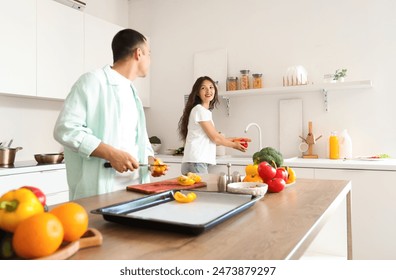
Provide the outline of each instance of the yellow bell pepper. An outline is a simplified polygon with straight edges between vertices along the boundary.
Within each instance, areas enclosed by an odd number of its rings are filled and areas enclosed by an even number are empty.
[[[295,182],[296,178],[296,174],[294,170],[292,168],[288,167],[286,167],[286,169],[288,173],[288,178],[286,182],[286,184],[289,184]]]
[[[263,182],[262,178],[259,176],[258,171],[258,165],[252,164],[250,164],[245,167],[245,169],[246,175],[244,179],[243,178],[243,182]]]
[[[193,180],[194,180],[195,183],[201,182],[202,179],[201,178],[198,174],[190,172],[188,172],[187,174],[187,178],[188,177]]]
[[[195,181],[187,176],[183,175],[182,175],[177,178],[178,185],[179,184],[185,186],[193,185],[195,182]]]
[[[194,192],[191,192],[186,195],[178,191],[174,193],[174,198],[177,202],[186,203],[191,202],[195,200],[197,196],[196,195]]]
[[[16,228],[19,223],[27,218],[36,214],[44,212],[44,208],[34,193],[28,189],[24,188],[19,188],[21,189],[12,190],[4,194],[0,198],[0,228],[6,231],[10,232],[14,232]]]

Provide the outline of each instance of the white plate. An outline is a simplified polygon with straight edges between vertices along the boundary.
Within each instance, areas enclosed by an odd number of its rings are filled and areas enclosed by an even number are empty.
[[[388,159],[386,158],[380,158],[364,157],[359,157],[355,158],[358,160],[371,161],[382,161]]]
[[[251,194],[249,195],[259,196],[257,195],[263,196],[265,195],[268,189],[268,185],[264,183],[256,182],[237,182],[235,183],[229,183],[227,187],[227,191],[232,193]]]

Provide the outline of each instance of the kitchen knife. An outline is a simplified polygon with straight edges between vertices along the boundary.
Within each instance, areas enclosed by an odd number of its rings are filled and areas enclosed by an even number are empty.
[[[139,166],[145,166],[149,167],[156,166],[162,167],[160,166],[166,166],[166,164],[158,164],[160,165],[151,164],[139,163]],[[107,168],[112,168],[111,164],[110,162],[106,162],[105,164],[104,162],[104,167]]]

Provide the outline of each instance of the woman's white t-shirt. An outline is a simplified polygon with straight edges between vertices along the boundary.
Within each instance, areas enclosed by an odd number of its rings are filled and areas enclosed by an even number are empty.
[[[210,121],[214,125],[212,118],[212,112],[204,107],[198,103],[192,110],[189,117],[188,129],[182,162],[206,163],[211,164],[216,164],[216,144],[210,140],[210,139],[202,128],[199,122],[206,121]]]

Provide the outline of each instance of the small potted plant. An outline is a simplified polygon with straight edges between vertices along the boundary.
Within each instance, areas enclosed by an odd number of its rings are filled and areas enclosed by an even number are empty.
[[[333,81],[334,80],[338,82],[343,82],[346,76],[347,69],[337,69],[334,75]]]
[[[158,153],[161,147],[161,141],[157,136],[153,136],[149,138],[149,140],[153,149],[155,153],[155,154],[159,154]]]

